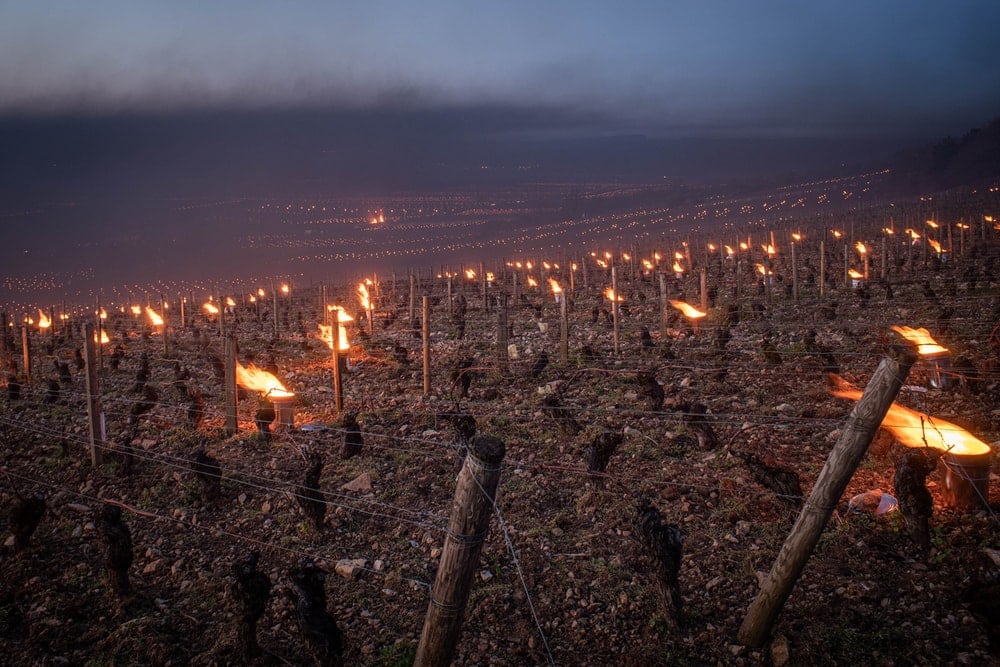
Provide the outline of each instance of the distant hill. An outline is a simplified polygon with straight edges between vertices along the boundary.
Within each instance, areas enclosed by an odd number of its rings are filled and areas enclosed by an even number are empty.
[[[891,160],[895,185],[903,189],[940,190],[962,185],[976,185],[1000,178],[1000,116],[983,127],[971,130],[959,138],[949,137],[935,143],[898,153]]]

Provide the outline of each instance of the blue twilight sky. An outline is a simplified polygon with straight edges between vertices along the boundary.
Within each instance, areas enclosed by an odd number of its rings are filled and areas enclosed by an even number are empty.
[[[807,0],[593,1],[585,0],[282,1],[0,0],[0,115],[60,115],[248,109],[449,109],[472,107],[542,110],[586,119],[592,129],[669,135],[788,136],[934,135],[962,131],[1000,115],[1000,0],[846,0],[838,2]]]

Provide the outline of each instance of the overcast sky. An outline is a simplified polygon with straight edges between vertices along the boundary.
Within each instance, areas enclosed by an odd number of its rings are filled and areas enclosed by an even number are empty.
[[[654,134],[799,135],[935,134],[960,131],[1000,115],[1000,1],[840,0],[641,2],[452,0],[271,2],[168,0],[0,1],[0,115],[133,113],[212,109],[331,108],[453,109],[470,106],[554,110],[592,119],[595,128],[618,132],[642,131]]]

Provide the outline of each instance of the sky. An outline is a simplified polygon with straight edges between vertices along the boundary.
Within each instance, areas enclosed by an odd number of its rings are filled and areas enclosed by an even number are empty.
[[[1000,47],[994,38],[1000,15],[998,0],[690,1],[491,0],[350,1],[257,1],[1,0],[0,5],[0,117],[73,116],[310,109],[422,111],[486,108],[509,109],[514,119],[550,115],[552,132],[562,125],[595,133],[644,133],[657,136],[938,136],[980,125],[1000,114]]]

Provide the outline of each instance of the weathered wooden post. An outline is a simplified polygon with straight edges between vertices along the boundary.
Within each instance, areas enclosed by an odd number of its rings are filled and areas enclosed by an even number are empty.
[[[104,422],[104,416],[100,406],[97,361],[97,343],[95,339],[95,324],[86,321],[83,328],[84,343],[83,348],[86,371],[85,382],[85,387],[87,398],[87,410],[90,452],[92,465],[96,466],[102,462],[105,443]]]
[[[826,260],[825,247],[825,240],[820,240],[819,283],[819,295],[822,300],[825,294]]]
[[[224,338],[224,354],[226,366],[224,372],[225,389],[224,396],[225,432],[230,436],[234,435],[238,429],[237,417],[236,356],[236,340],[235,335],[231,333]]]
[[[707,278],[707,267],[702,267],[700,273],[701,310],[704,312],[708,312],[708,301]]]
[[[487,435],[480,435],[473,439],[457,482],[450,518],[440,562],[434,582],[414,663],[414,667],[438,667],[450,664],[460,636],[464,612],[489,526],[500,475],[500,466],[505,454],[505,444],[497,438]]]
[[[887,279],[888,263],[888,259],[887,240],[885,235],[883,234],[881,241],[880,264],[880,277],[883,282]]]
[[[559,358],[562,363],[568,363],[568,308],[567,304],[568,298],[568,294],[563,293],[559,294],[560,321],[560,349]]]
[[[792,282],[793,302],[798,305],[799,297],[799,289],[797,265],[796,250],[796,244],[794,241],[790,243],[790,256],[791,262]]]
[[[275,287],[273,281],[271,285],[273,300],[273,326],[275,339],[279,339],[280,335],[279,330],[279,308],[278,291]]]
[[[618,290],[616,265],[612,265],[611,270],[612,290],[612,313],[613,335],[613,353],[617,358],[620,354],[620,329],[618,300],[620,299]]]
[[[409,286],[408,317],[409,327],[412,327],[415,319],[415,309],[416,287],[416,277],[410,272],[409,279]]]
[[[22,353],[24,370],[26,382],[31,383],[31,350],[28,327],[27,325],[22,325],[21,330]]]
[[[453,314],[453,293],[452,278],[450,274],[447,278],[447,315],[450,321]]]
[[[662,271],[659,275],[659,301],[661,320],[661,330],[664,337],[666,337],[668,333],[669,316],[668,315],[668,304],[666,282],[666,276]]]
[[[843,249],[844,274],[844,283],[845,289],[849,289],[851,285],[851,281],[849,271],[849,267],[850,263],[849,258],[849,251],[848,246],[845,242]]]
[[[340,315],[341,309],[336,309],[331,331],[332,344],[333,388],[335,403],[335,407],[338,417],[343,411],[343,388],[341,370],[340,341]]]
[[[430,327],[429,323],[430,315],[430,297],[426,295],[422,297],[422,345],[423,375],[423,394],[426,398],[430,395],[431,387],[431,377],[430,362],[431,358],[430,343]]]
[[[793,588],[836,506],[917,357],[915,348],[894,346],[892,355],[882,360],[849,416],[840,438],[833,448],[796,522],[784,543],[760,591],[750,607],[738,633],[739,642],[748,646],[760,646],[769,634],[775,620]]]
[[[498,299],[497,308],[497,344],[496,355],[498,368],[501,374],[506,374],[509,369],[508,338],[508,303],[506,294],[500,293],[497,298]]]

